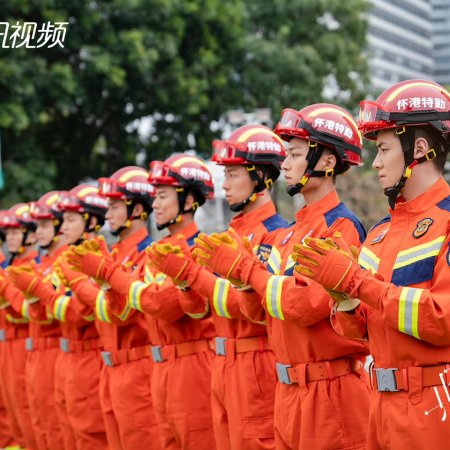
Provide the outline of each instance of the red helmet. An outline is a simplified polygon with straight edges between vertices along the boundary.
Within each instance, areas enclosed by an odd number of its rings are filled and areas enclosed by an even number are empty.
[[[67,193],[62,195],[58,205],[60,210],[64,212],[76,212],[82,214],[89,214],[104,217],[108,206],[107,200],[103,196],[99,195],[99,190],[97,187],[87,184],[82,184],[73,188]]]
[[[211,161],[215,162],[220,165],[271,165],[279,170],[286,155],[285,147],[283,141],[271,130],[267,127],[262,125],[245,125],[235,130],[227,140],[216,140],[212,142],[214,152]]]
[[[370,139],[376,139],[376,133],[380,130],[407,126],[432,125],[442,134],[450,133],[450,93],[440,85],[431,81],[418,79],[403,81],[394,85],[383,92],[375,102],[366,100],[361,102],[358,126],[365,138]]]
[[[0,228],[22,228],[26,231],[35,231],[36,227],[36,223],[33,219],[30,213],[30,207],[28,203],[19,203],[10,208],[8,211],[3,211],[0,217]]]
[[[68,191],[50,191],[42,196],[38,201],[30,203],[30,212],[32,217],[37,220],[44,219],[54,219],[59,220],[62,218],[62,214],[58,206],[62,195],[68,193]]]
[[[150,214],[154,196],[154,187],[148,182],[148,172],[143,168],[136,166],[127,166],[115,172],[110,178],[99,178],[99,194],[104,197],[111,199],[122,200],[124,201],[129,200],[141,203],[145,206],[148,213]]]
[[[281,118],[279,122],[276,126],[274,132],[284,140],[288,141],[294,137],[302,138],[314,143],[318,143],[335,150],[341,162],[347,165],[362,165],[362,140],[356,123],[352,116],[344,109],[336,105],[323,103],[308,106],[298,111],[289,108],[283,110]]]
[[[150,163],[150,169],[149,182],[156,186],[159,185],[168,185],[185,189],[187,194],[191,190],[199,207],[208,199],[214,199],[214,180],[212,175],[205,162],[198,157],[185,154],[174,154],[163,162],[159,161],[154,161]]]

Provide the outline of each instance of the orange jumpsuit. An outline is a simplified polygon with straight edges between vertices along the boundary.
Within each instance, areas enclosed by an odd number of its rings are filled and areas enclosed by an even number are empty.
[[[180,291],[180,300],[184,311],[193,318],[201,318],[211,312],[217,334],[215,341],[216,356],[213,363],[211,392],[214,432],[218,450],[243,449],[275,449],[273,415],[275,387],[276,383],[275,358],[268,344],[266,324],[250,322],[239,310],[239,297],[228,281],[217,277],[205,269],[199,267],[197,271],[188,277],[188,284],[192,290]],[[247,214],[239,214],[232,219],[230,226],[241,236],[248,236],[256,254],[259,250],[259,245],[271,231],[289,225],[276,212],[272,201]]]
[[[7,409],[15,441],[22,447],[26,447],[31,450],[38,449],[31,424],[30,410],[26,393],[25,370],[27,353],[25,349],[25,339],[29,337],[28,327],[29,320],[10,306],[10,298],[14,303],[14,298],[23,294],[11,284],[4,290],[3,295],[4,300],[9,303],[4,306],[0,316],[1,325],[0,334],[0,359],[2,395]],[[37,260],[37,252],[33,252],[25,257],[15,257],[12,266],[20,266]]]
[[[354,292],[362,302],[352,314],[341,312],[336,313],[333,318],[336,330],[356,338],[368,338],[375,365],[371,370],[373,390],[371,400],[368,441],[368,449],[423,449],[444,448],[450,440],[450,429],[446,409],[450,408],[450,398],[447,387],[450,382],[450,372],[443,372],[450,368],[450,322],[449,303],[450,257],[450,187],[441,179],[428,190],[411,201],[405,202],[399,201],[390,215],[372,228],[360,251],[359,262],[361,266],[375,273],[376,277],[366,278]]]
[[[82,304],[71,291],[63,287],[55,273],[53,273],[52,280],[54,286],[43,290],[44,296],[41,300],[45,305],[44,314],[47,319],[54,318],[59,321],[63,337],[60,338],[60,351],[57,357],[55,367],[55,399],[57,411],[63,434],[65,450],[96,450],[107,449],[106,433],[100,406],[99,389],[99,381],[101,365],[101,359],[100,352],[101,344],[94,321],[95,318],[92,307]],[[30,305],[30,315],[35,314],[33,310],[35,306],[41,307],[38,302]],[[39,309],[36,314],[40,314]]]
[[[55,406],[54,383],[55,362],[59,351],[59,339],[61,334],[59,325],[57,321],[47,316],[46,305],[40,302],[30,303],[20,294],[11,300],[11,305],[17,312],[21,311],[23,316],[30,316],[29,336],[25,341],[25,347],[27,351],[26,372],[26,388],[30,409],[32,426],[39,450],[49,449],[64,448],[62,433]],[[38,269],[48,281],[51,275],[52,264],[66,247],[61,247],[51,254],[42,257]]]
[[[160,422],[160,431],[162,439],[162,449],[174,449],[213,450],[215,446],[212,426],[210,389],[211,383],[211,366],[214,355],[212,351],[212,339],[215,335],[214,325],[211,319],[201,321],[193,319],[184,313],[179,302],[178,290],[171,279],[160,273],[154,272],[143,262],[140,279],[133,281],[127,289],[130,294],[127,302],[122,298],[110,306],[120,315],[119,311],[126,311],[129,306],[145,313],[151,345],[151,352],[154,365],[151,381],[152,395],[155,411]],[[198,233],[197,226],[193,222],[180,232],[191,246]],[[173,238],[167,237],[160,242],[174,242]]]
[[[112,290],[102,290],[88,280],[75,283],[72,290],[82,302],[95,308],[97,329],[104,348],[102,353],[103,365],[100,375],[100,402],[103,414],[109,448],[113,450],[160,449],[159,429],[153,408],[150,386],[150,378],[152,370],[149,348],[149,341],[146,322],[143,314],[134,310],[129,310],[126,316],[117,317],[109,307],[109,302],[115,295]],[[146,254],[142,251],[152,242],[146,230],[141,229],[113,246],[112,254],[114,259],[128,269],[138,265]]]
[[[301,242],[305,235],[322,236],[339,217],[339,229],[349,243],[359,245],[365,234],[360,222],[339,200],[335,190],[317,202],[297,211],[295,224],[289,228],[272,233],[262,246],[270,255],[267,261],[267,270],[257,266],[252,270],[249,282],[261,296],[261,302],[256,302],[251,294],[241,294],[241,310],[253,320],[261,320],[267,312],[269,339],[275,355],[278,380],[275,396],[275,436],[277,449],[365,449],[369,403],[369,389],[365,379],[360,377],[360,370],[368,348],[363,342],[345,339],[334,332],[329,321],[329,296],[320,285],[293,272],[294,262],[290,257],[295,243]]]

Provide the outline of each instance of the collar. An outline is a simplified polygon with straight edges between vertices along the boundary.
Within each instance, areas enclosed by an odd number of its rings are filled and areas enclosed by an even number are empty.
[[[302,223],[306,220],[309,222],[313,221],[321,217],[326,213],[340,204],[340,201],[337,192],[333,190],[323,198],[316,202],[305,206],[296,213],[296,223]]]
[[[118,242],[111,247],[116,250],[120,254],[121,254],[131,248],[137,247],[139,243],[143,241],[148,235],[147,228],[143,227],[125,239]]]
[[[170,235],[163,238],[160,242],[170,242],[172,243],[176,241],[177,237],[177,236],[182,235],[185,240],[188,241],[197,235],[199,232],[197,225],[194,220],[193,222],[188,225],[181,230],[175,235]]]
[[[23,256],[18,255],[14,260],[12,266],[17,266],[27,264],[34,260],[36,261],[38,257],[38,253],[35,249],[28,254],[29,255]]]
[[[450,195],[450,187],[442,176],[430,188],[415,198],[409,201],[405,201],[401,198],[399,198],[394,210],[390,210],[390,214],[394,216],[401,213],[412,214],[419,214],[425,212],[442,200]]]
[[[247,214],[241,213],[233,217],[229,225],[231,227],[239,234],[245,234],[243,230],[247,230],[251,227],[262,222],[276,214],[276,209],[272,200],[268,202]]]

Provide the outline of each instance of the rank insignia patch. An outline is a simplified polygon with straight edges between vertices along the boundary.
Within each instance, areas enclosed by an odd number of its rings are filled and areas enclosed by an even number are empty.
[[[386,227],[378,232],[378,233],[371,242],[371,244],[375,244],[380,242],[383,240],[387,233],[389,229],[389,227]]]
[[[426,234],[430,226],[433,224],[434,220],[430,218],[424,218],[417,223],[417,226],[413,233],[413,237],[415,238],[419,238]]]

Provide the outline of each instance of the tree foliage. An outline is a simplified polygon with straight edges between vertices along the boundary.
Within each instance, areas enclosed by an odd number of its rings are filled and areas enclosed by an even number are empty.
[[[31,200],[52,188],[70,188],[85,177],[108,175],[122,165],[135,163],[136,152],[144,149],[148,160],[164,157],[171,152],[186,150],[193,141],[201,153],[208,155],[211,141],[215,136],[209,125],[229,109],[270,107],[276,117],[282,108],[288,106],[299,108],[307,104],[324,100],[324,85],[332,79],[336,82],[339,104],[351,107],[361,98],[368,71],[362,53],[365,42],[365,22],[361,16],[366,7],[365,0],[336,1],[332,0],[196,0],[1,0],[2,20],[12,23],[69,21],[64,47],[33,49],[0,49],[0,124],[6,185],[3,206],[19,200]],[[138,131],[137,120],[150,116],[151,132],[144,138]]]

